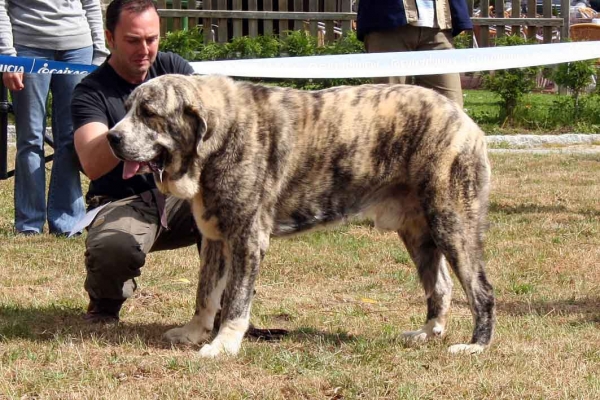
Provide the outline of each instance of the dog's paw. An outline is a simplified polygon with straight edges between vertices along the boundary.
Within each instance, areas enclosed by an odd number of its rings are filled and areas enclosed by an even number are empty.
[[[485,346],[477,344],[457,344],[449,347],[448,352],[452,354],[481,354],[485,350]]]
[[[210,332],[203,329],[192,329],[187,325],[172,329],[164,333],[163,337],[170,342],[174,344],[178,343],[195,345],[204,342],[208,340],[210,336]]]
[[[428,340],[428,334],[422,329],[418,329],[420,330],[403,332],[402,334],[402,338],[407,341],[412,342],[424,342]]]
[[[200,357],[207,358],[214,358],[224,356],[234,356],[238,354],[240,349],[240,345],[236,343],[224,343],[219,340],[214,340],[210,344],[206,344],[201,348],[199,353]]]
[[[403,333],[402,336],[404,339],[410,342],[424,342],[430,339],[443,337],[444,332],[444,327],[436,322],[432,324],[428,324],[422,327],[421,329],[413,331],[408,331]]]

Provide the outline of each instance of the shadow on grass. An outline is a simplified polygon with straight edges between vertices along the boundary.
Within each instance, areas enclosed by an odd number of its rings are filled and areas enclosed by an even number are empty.
[[[344,331],[328,332],[308,327],[304,327],[298,329],[289,331],[287,336],[292,340],[298,342],[307,342],[338,346],[342,344],[356,341],[359,338]]]
[[[170,348],[171,344],[162,338],[164,332],[178,325],[155,323],[132,323],[125,321],[118,324],[90,324],[82,319],[83,309],[78,306],[55,305],[36,307],[28,307],[0,304],[0,343],[16,339],[23,339],[36,342],[70,340],[79,340],[110,344],[138,343],[155,348]],[[247,340],[256,341],[277,341],[286,338],[300,342],[313,342],[326,343],[335,345],[344,342],[354,341],[355,337],[344,332],[323,332],[308,327],[290,331],[282,329],[262,328],[251,326],[246,335]]]
[[[141,342],[149,346],[167,348],[171,346],[160,337],[164,331],[175,326],[167,326],[163,324],[136,324],[122,323],[109,325],[91,324],[83,320],[84,310],[78,306],[55,305],[35,307],[36,306],[26,307],[0,304],[0,342],[16,339],[22,339],[40,342],[45,341],[58,341],[72,339],[85,341],[90,340],[101,343],[118,344],[129,342]]]
[[[592,209],[586,209],[574,210],[562,205],[545,206],[531,203],[527,203],[516,205],[507,205],[496,202],[491,202],[490,204],[489,211],[493,213],[512,214],[542,213],[546,214],[563,213],[575,213],[593,217],[600,216],[600,210]]]
[[[497,313],[512,316],[523,316],[527,315],[540,316],[548,316],[583,315],[581,322],[600,324],[600,298],[596,297],[589,297],[578,299],[568,299],[552,301],[534,301],[530,302],[522,301],[497,301]]]

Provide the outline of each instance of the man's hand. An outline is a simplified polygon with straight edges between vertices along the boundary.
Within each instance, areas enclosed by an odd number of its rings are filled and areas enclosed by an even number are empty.
[[[15,72],[14,73],[8,72],[4,72],[2,77],[5,87],[12,91],[19,91],[24,88],[23,79],[23,73],[19,73]]]

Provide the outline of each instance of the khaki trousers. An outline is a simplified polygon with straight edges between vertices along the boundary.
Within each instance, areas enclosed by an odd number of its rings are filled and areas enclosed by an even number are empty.
[[[131,296],[136,286],[132,279],[139,276],[147,254],[153,251],[173,249],[200,243],[201,238],[195,226],[190,206],[187,201],[168,196],[166,198],[156,190],[113,202],[102,209],[89,227],[86,242],[85,260],[87,272],[85,288],[91,297],[98,299],[124,299]],[[164,222],[166,222],[168,230],[161,226],[161,216],[164,208]]]
[[[451,32],[447,30],[441,30],[434,28],[425,28],[406,25],[394,29],[372,32],[366,35],[364,42],[366,50],[370,53],[393,52],[453,49]],[[458,103],[462,108],[463,98],[459,73],[447,74],[414,76],[412,81],[407,81],[417,85],[433,89]],[[385,78],[375,78],[376,83],[407,83],[406,76]]]

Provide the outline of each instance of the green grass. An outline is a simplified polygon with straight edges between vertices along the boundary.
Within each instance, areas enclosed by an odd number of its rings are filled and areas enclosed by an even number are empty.
[[[419,328],[425,316],[425,299],[413,266],[396,234],[375,231],[369,224],[358,222],[285,240],[273,240],[257,283],[252,321],[259,326],[289,329],[290,335],[277,342],[245,340],[239,357],[205,361],[197,356],[198,347],[171,346],[160,337],[168,328],[187,322],[192,315],[199,262],[195,247],[149,254],[136,295],[125,303],[121,325],[107,327],[86,325],[80,317],[86,307],[84,255],[84,237],[60,240],[49,235],[16,238],[12,233],[12,179],[0,183],[0,399],[185,399],[522,399],[592,399],[600,397],[600,209],[600,159],[598,155],[570,155],[492,154],[493,184],[486,251],[487,269],[497,297],[497,332],[491,349],[479,356],[452,356],[445,351],[449,345],[470,339],[472,322],[461,287],[456,283],[448,334],[441,340],[421,345],[407,345],[399,336],[405,330]]]
[[[600,113],[598,106],[598,96],[583,96],[590,101],[583,101],[582,119],[578,122],[572,121],[572,112],[568,107],[570,97],[562,95],[545,93],[531,93],[524,96],[515,113],[515,120],[510,124],[500,120],[500,110],[501,104],[499,96],[491,91],[479,89],[480,90],[464,90],[464,108],[471,118],[480,125],[487,134],[540,134],[573,132],[582,133],[600,133],[600,127],[598,120]]]

